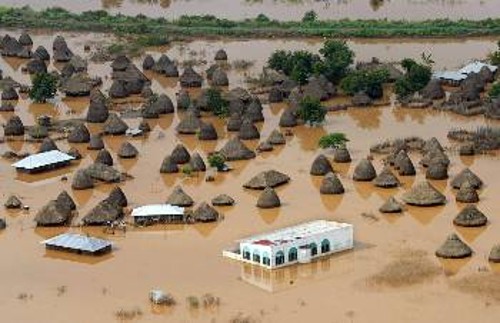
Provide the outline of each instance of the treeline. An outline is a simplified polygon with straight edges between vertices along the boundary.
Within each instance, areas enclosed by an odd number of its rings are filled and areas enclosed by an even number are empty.
[[[150,34],[174,34],[178,36],[216,36],[239,37],[360,37],[365,38],[388,37],[439,37],[500,35],[500,19],[468,20],[449,20],[445,19],[421,21],[359,20],[317,20],[313,13],[308,13],[302,21],[281,21],[273,20],[262,14],[255,18],[238,21],[223,19],[208,15],[202,16],[183,16],[175,20],[168,20],[164,18],[150,18],[143,15],[127,16],[119,14],[111,15],[102,10],[96,11],[89,11],[78,14],[59,8],[51,8],[40,11],[35,11],[29,7],[15,8],[0,7],[0,27],[31,28],[46,28],[59,30],[112,32],[119,34],[145,35]]]

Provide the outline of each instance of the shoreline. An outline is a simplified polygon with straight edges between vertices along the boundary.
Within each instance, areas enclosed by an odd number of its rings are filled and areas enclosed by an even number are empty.
[[[133,36],[147,38],[143,39],[144,45],[150,45],[180,38],[187,38],[194,37],[236,39],[305,38],[346,38],[369,39],[396,39],[400,38],[413,39],[441,39],[455,37],[475,38],[500,35],[500,19],[468,20],[451,20],[441,19],[421,21],[363,20],[326,20],[303,23],[299,21],[281,21],[271,20],[262,14],[255,18],[236,21],[217,18],[213,16],[182,16],[176,20],[167,20],[163,18],[151,18],[141,15],[133,17],[121,15],[111,15],[104,11],[90,11],[79,14],[70,12],[60,8],[52,8],[41,11],[35,11],[29,7],[19,8],[6,8],[0,6],[0,28],[38,28],[48,30],[112,33],[121,36]]]

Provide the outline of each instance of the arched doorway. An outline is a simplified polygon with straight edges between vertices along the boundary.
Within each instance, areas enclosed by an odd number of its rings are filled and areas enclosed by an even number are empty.
[[[281,251],[280,251],[276,253],[275,262],[276,265],[278,266],[284,264],[285,260],[285,254]]]
[[[326,253],[330,252],[331,248],[330,250],[330,241],[328,239],[324,239],[321,243],[321,253]]]
[[[260,263],[261,255],[260,257],[260,252],[256,250],[254,250],[252,258],[253,262]]]
[[[294,247],[290,249],[288,253],[288,261],[291,262],[296,261],[298,258],[298,253],[297,248]]]
[[[243,248],[243,259],[250,260],[251,258],[251,254],[249,249],[247,248]]]
[[[313,242],[314,243],[311,243],[309,247],[310,247],[311,251],[311,256],[314,256],[318,254],[318,249],[317,244]]]
[[[262,256],[262,263],[267,266],[270,266],[271,265],[271,261],[268,253],[266,252],[264,252]]]

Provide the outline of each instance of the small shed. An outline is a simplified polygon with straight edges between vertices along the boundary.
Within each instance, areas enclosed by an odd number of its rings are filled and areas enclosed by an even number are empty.
[[[70,233],[65,233],[43,241],[41,243],[45,245],[47,249],[60,250],[72,252],[80,254],[100,255],[112,251],[112,243],[109,241],[88,236],[78,234]]]
[[[483,67],[487,67],[493,74],[497,71],[498,67],[493,65],[488,64],[478,61],[473,61],[465,66],[457,72],[467,75],[468,75],[472,73],[480,73]]]
[[[169,204],[155,204],[151,205],[147,205],[139,207],[133,209],[131,215],[133,218],[135,223],[139,225],[148,225],[156,223],[181,223],[186,222],[185,211],[183,207],[176,206]]]
[[[49,151],[31,155],[11,165],[16,168],[16,170],[30,173],[34,173],[58,168],[63,167],[69,165],[71,161],[75,159],[74,157],[60,151],[56,150]]]
[[[438,79],[444,82],[449,85],[454,86],[459,86],[461,82],[467,78],[467,74],[465,74],[455,71],[438,71],[433,74],[433,78]]]

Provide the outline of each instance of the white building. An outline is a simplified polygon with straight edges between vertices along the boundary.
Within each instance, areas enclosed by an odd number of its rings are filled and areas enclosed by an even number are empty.
[[[286,228],[281,229],[268,233],[251,237],[240,241],[236,250],[230,251],[229,250],[223,251],[223,256],[249,263],[256,264],[269,269],[274,269],[298,263],[303,263],[310,262],[312,259],[353,248],[353,225],[324,220],[317,220]]]
[[[65,166],[69,165],[71,161],[75,159],[75,158],[69,155],[58,150],[49,151],[31,155],[11,165],[17,169],[17,170],[31,173],[54,169]]]
[[[185,221],[185,212],[184,208],[168,204],[154,204],[152,205],[147,205],[139,207],[133,209],[131,216],[136,224],[144,225],[156,223],[181,223]]]
[[[498,68],[497,66],[492,65],[488,64],[478,61],[473,61],[457,71],[438,71],[433,74],[433,78],[438,79],[449,84],[453,86],[458,86],[463,81],[472,73],[479,73],[483,67],[487,67],[492,73],[496,73]]]

